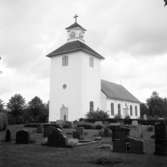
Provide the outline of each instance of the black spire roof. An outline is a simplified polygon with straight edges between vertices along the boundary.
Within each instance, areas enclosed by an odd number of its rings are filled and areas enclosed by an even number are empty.
[[[120,100],[133,102],[138,103],[140,103],[140,101],[134,96],[124,87],[122,85],[111,82],[105,80],[101,80],[101,90],[107,97],[107,98],[111,99]]]
[[[85,29],[80,25],[76,22],[71,25],[65,28],[68,30],[76,27],[77,27],[81,28],[84,32],[85,31],[87,30]]]
[[[105,58],[98,53],[92,49],[84,43],[80,42],[82,41],[75,40],[77,41],[68,42],[61,46],[57,49],[47,55],[49,57],[53,57],[61,55],[75,52],[80,51],[82,51],[91,55],[95,57],[100,59],[104,59]]]

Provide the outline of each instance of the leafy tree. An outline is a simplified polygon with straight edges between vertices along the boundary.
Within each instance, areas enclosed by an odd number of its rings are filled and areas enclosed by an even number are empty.
[[[164,6],[167,6],[167,0],[164,0]]]
[[[157,92],[153,92],[150,98],[148,100],[147,98],[147,103],[149,111],[149,116],[154,117],[166,117],[167,115],[167,100],[160,97],[159,96]]]
[[[10,114],[15,121],[13,122],[18,123],[22,123],[23,119],[22,121],[23,112],[25,108],[25,99],[19,94],[15,94],[14,96],[10,98],[9,102],[7,104],[7,109],[9,110]]]
[[[0,98],[0,112],[3,112],[4,110],[4,105],[2,100]]]
[[[99,120],[99,121],[102,120],[108,119],[109,117],[108,113],[101,110],[96,110],[98,111],[92,111],[88,112],[86,116],[88,119]]]
[[[147,115],[148,117],[149,113],[149,109],[147,105],[148,104],[142,103],[140,105],[140,113],[142,118],[145,116],[143,115]]]
[[[48,104],[44,104],[40,98],[36,96],[28,103],[28,105],[25,115],[29,122],[46,122],[48,117]]]

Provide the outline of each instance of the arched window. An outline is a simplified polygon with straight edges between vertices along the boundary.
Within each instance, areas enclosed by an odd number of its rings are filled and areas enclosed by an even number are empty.
[[[94,110],[94,102],[92,101],[90,101],[90,107],[89,105],[90,111],[91,112],[95,111]]]
[[[138,114],[137,106],[135,106],[135,116],[139,115]]]
[[[131,104],[130,106],[130,116],[134,115],[133,114],[133,109]]]
[[[111,103],[111,114],[113,117],[114,113],[114,103]]]
[[[121,106],[122,105],[118,104],[118,115],[121,116]]]

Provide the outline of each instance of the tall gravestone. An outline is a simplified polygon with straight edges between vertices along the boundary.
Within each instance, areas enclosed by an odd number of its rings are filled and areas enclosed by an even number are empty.
[[[157,123],[156,122],[155,129],[155,154],[160,155],[167,155],[167,121],[161,121]]]
[[[16,135],[16,144],[28,144],[30,141],[30,137],[29,132],[24,130],[21,130],[17,132]]]
[[[51,132],[48,136],[48,140],[47,145],[49,146],[64,147],[66,146],[66,136],[64,136],[61,130],[53,127]]]

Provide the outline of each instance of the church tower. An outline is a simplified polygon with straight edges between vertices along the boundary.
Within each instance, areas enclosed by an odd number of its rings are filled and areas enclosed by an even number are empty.
[[[80,118],[84,118],[87,113],[91,110],[95,110],[100,107],[100,94],[101,90],[100,69],[100,62],[103,58],[102,56],[85,44],[84,37],[86,30],[82,26],[78,24],[77,19],[77,15],[74,16],[75,21],[73,24],[66,28],[68,36],[67,38],[67,42],[63,45],[54,51],[47,55],[51,59],[50,76],[50,93],[49,116],[49,122],[53,122],[57,120],[68,120],[72,121]]]

